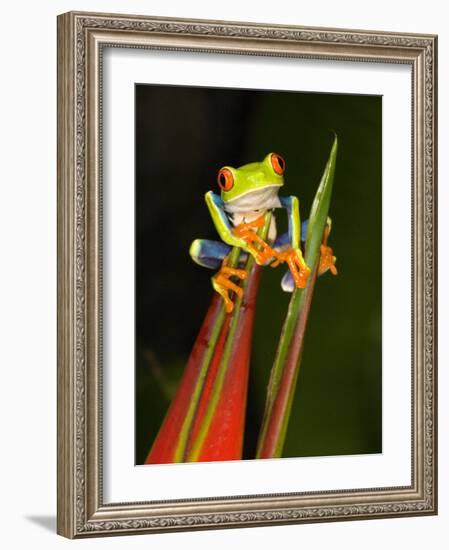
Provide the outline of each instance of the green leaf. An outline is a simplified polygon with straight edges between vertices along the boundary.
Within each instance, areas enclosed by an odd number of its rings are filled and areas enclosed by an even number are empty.
[[[334,142],[311,208],[305,244],[305,260],[311,271],[306,287],[302,289],[295,289],[290,300],[289,306],[282,330],[268,386],[264,415],[258,441],[256,458],[272,458],[281,456],[287,430],[301,359],[304,338],[316,280],[320,255],[320,249],[327,221],[333,185],[338,145],[337,137],[335,134]]]

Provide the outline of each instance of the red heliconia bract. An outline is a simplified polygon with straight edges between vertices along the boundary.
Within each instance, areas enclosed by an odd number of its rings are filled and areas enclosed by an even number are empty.
[[[225,368],[224,379],[220,392],[219,399],[206,435],[195,461],[210,461],[241,460],[242,453],[252,336],[257,293],[260,279],[260,267],[255,264],[249,271],[242,300],[240,307],[225,316],[221,315],[223,304],[220,296],[214,296],[195,342],[184,373],[172,402],[145,462],[147,464],[171,463],[175,461],[175,455],[181,430],[210,344],[210,340],[216,323],[221,322],[220,331],[207,370],[192,422],[183,460],[188,461],[187,457],[200,428],[216,382],[218,369]],[[228,364],[222,364],[224,346],[231,346]],[[232,342],[228,342],[230,322],[236,322],[236,328],[232,338]]]
[[[207,349],[213,325],[217,318],[221,305],[221,298],[215,294],[199,332],[190,355],[187,365],[180,383],[163,422],[145,462],[147,464],[169,463],[173,462],[178,438],[191,398],[199,373],[205,353]]]
[[[238,316],[236,330],[233,336],[232,346],[219,401],[206,437],[197,460],[203,462],[210,461],[241,460],[242,454],[246,408],[251,349],[256,300],[260,277],[260,269],[259,265],[253,265],[248,277],[248,282]],[[202,418],[199,414],[194,428],[200,424]],[[206,405],[209,395],[205,394],[204,399]],[[192,442],[197,434],[194,430]],[[222,349],[217,351],[222,353]]]

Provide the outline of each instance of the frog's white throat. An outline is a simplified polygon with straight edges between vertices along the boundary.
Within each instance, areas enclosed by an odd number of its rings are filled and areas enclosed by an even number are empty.
[[[231,218],[234,225],[247,222],[251,222],[259,217],[268,210],[281,207],[281,204],[278,195],[279,185],[270,185],[253,190],[245,194],[230,201],[224,202],[224,209],[227,213],[231,214]]]

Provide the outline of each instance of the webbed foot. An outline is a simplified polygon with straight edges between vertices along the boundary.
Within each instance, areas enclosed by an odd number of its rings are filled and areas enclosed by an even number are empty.
[[[272,267],[276,267],[281,263],[287,263],[295,284],[296,288],[305,288],[310,273],[310,269],[304,261],[301,251],[299,249],[291,248],[282,252],[275,252],[275,261],[269,265]]]
[[[242,269],[228,267],[225,262],[224,262],[219,272],[211,278],[213,287],[222,297],[225,303],[225,309],[227,313],[231,313],[234,308],[234,303],[230,297],[228,292],[232,291],[241,299],[243,295],[243,289],[230,279],[233,275],[243,281],[246,277],[248,273]]]
[[[335,276],[338,272],[335,265],[336,261],[336,257],[333,254],[333,249],[326,245],[322,244],[320,247],[320,260],[318,270],[318,275],[322,275],[324,273],[328,270]]]
[[[291,249],[286,251],[286,262],[289,268],[295,282],[296,288],[305,288],[308,278],[310,274],[310,268],[306,264],[299,249]]]
[[[318,275],[325,273],[328,269],[335,276],[338,272],[335,265],[336,261],[336,258],[333,254],[333,249],[327,245],[327,241],[330,233],[331,227],[330,221],[328,221],[325,230],[322,244],[320,246],[320,259],[318,269]]]
[[[246,243],[246,248],[253,257],[258,265],[264,265],[275,256],[275,251],[255,232],[264,225],[264,216],[262,216],[251,222],[239,224],[234,230],[234,234]]]

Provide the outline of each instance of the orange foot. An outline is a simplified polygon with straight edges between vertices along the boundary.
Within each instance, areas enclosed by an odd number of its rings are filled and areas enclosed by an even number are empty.
[[[264,225],[264,217],[262,216],[252,222],[239,224],[234,230],[235,235],[245,241],[248,250],[254,258],[258,265],[263,265],[266,263],[276,255],[274,250],[255,232]]]
[[[222,297],[225,303],[225,309],[227,313],[231,313],[234,308],[234,304],[229,295],[229,291],[233,291],[241,299],[243,295],[243,289],[231,280],[230,277],[234,276],[242,280],[246,279],[247,274],[245,270],[228,267],[224,264],[216,275],[212,277],[212,283],[213,287]]]
[[[299,249],[291,248],[283,252],[275,252],[275,261],[271,264],[271,267],[276,267],[281,263],[286,262],[289,268],[295,282],[296,288],[305,288],[310,273],[310,269],[305,262]]]
[[[325,244],[321,244],[320,247],[320,260],[318,270],[318,276],[324,273],[329,269],[333,275],[337,275],[338,272],[335,266],[336,258],[333,254],[333,249]]]

